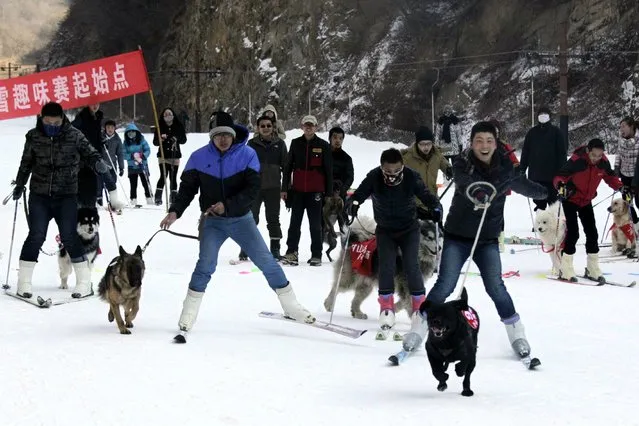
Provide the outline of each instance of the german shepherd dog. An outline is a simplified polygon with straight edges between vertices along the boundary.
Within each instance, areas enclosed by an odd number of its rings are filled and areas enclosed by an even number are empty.
[[[129,328],[133,327],[133,322],[138,312],[142,281],[145,270],[145,264],[142,257],[142,248],[138,245],[133,255],[127,253],[120,245],[119,250],[119,255],[112,260],[99,284],[98,292],[101,299],[109,303],[108,321],[112,323],[115,320],[121,334],[131,334]],[[120,311],[120,306],[124,306],[124,312],[125,316],[123,321]]]
[[[96,209],[90,208],[79,208],[77,214],[77,232],[83,252],[89,263],[90,270],[92,270],[94,262],[100,252],[99,244],[100,244],[99,236],[100,218]],[[59,289],[68,289],[68,278],[73,271],[71,259],[61,241],[58,241],[58,259],[59,273],[61,281]]]
[[[462,395],[468,397],[474,394],[470,387],[470,377],[476,365],[476,357],[478,337],[480,322],[476,311],[468,305],[468,297],[465,287],[460,299],[440,304],[434,304],[427,299],[420,308],[421,315],[426,318],[428,326],[428,335],[425,347],[433,375],[439,382],[437,387],[438,391],[444,391],[448,388],[446,382],[450,376],[446,372],[450,362],[460,361],[454,366],[457,377],[464,377]]]
[[[334,250],[337,245],[337,234],[334,228],[336,222],[341,222],[340,217],[343,213],[344,207],[344,202],[340,196],[341,187],[335,183],[333,195],[324,200],[324,204],[322,209],[323,225],[324,240],[329,246],[326,252],[327,257],[331,263],[332,259],[330,255],[331,251]]]
[[[354,271],[351,265],[351,247],[353,243],[369,240],[374,237],[376,223],[372,218],[365,216],[358,216],[357,220],[350,226],[349,240],[347,244],[345,256],[340,255],[334,266],[334,273],[332,289],[324,302],[325,309],[330,312],[334,309],[331,305],[337,286],[340,293],[353,290],[355,293],[351,303],[351,313],[354,318],[367,319],[367,315],[361,311],[361,304],[378,286],[378,276],[376,268],[377,260],[373,258],[373,276],[363,276]],[[433,221],[419,219],[420,229],[420,243],[418,253],[420,269],[425,280],[431,277],[437,266],[436,256],[441,240],[442,232],[439,233],[440,241],[437,241],[436,225]],[[398,252],[396,272],[394,277],[395,291],[400,298],[395,304],[396,313],[404,309],[411,315],[412,305],[410,293],[402,265],[401,253]],[[344,262],[342,267],[342,258]]]

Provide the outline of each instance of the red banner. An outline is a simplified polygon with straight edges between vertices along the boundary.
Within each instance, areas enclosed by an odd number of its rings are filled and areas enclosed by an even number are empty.
[[[37,115],[44,104],[51,101],[60,103],[65,110],[121,98],[150,90],[150,85],[146,68],[141,50],[132,52],[25,76],[0,81],[0,120]]]

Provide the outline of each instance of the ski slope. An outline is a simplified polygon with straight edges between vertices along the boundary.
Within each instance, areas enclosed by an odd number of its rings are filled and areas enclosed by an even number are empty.
[[[543,362],[538,371],[528,371],[513,355],[503,327],[479,277],[470,275],[466,283],[470,301],[481,317],[477,366],[471,380],[474,398],[461,397],[461,379],[451,374],[448,391],[439,393],[423,349],[399,367],[387,367],[387,357],[401,348],[400,342],[374,340],[378,303],[373,295],[362,306],[371,319],[364,321],[350,318],[350,293],[338,295],[334,323],[372,331],[355,340],[306,326],[257,317],[261,310],[280,312],[279,303],[262,276],[250,263],[231,267],[227,262],[238,255],[239,247],[229,240],[220,251],[219,265],[203,301],[199,317],[186,345],[172,345],[187,285],[198,254],[197,241],[159,233],[144,254],[146,267],[140,310],[131,335],[120,335],[114,323],[107,323],[108,306],[97,298],[43,310],[1,294],[0,300],[0,426],[107,425],[399,425],[637,425],[636,394],[639,374],[636,306],[639,290],[608,286],[588,287],[547,280],[542,276],[551,269],[548,255],[535,250],[502,255],[503,271],[519,270],[521,276],[505,279],[523,321],[534,353]],[[332,265],[327,262],[317,269],[305,265],[311,251],[306,218],[300,246],[300,267],[284,267],[300,301],[322,320],[330,318],[323,305],[332,281]],[[160,208],[129,209],[114,218],[120,243],[130,252],[150,239],[164,215]],[[15,176],[26,133],[34,118],[0,122],[3,152],[0,158],[0,190],[6,195]],[[7,264],[15,203],[0,206],[1,280],[10,267],[9,282],[15,287],[19,252],[28,230],[20,204],[11,264]],[[378,163],[380,152],[394,144],[368,141],[347,135],[343,148],[355,159],[356,184]],[[527,199],[515,194],[508,198],[506,209],[506,235],[532,236]],[[59,295],[56,257],[41,254],[34,277],[34,293]],[[93,278],[94,288],[118,249],[108,212],[101,211],[102,255],[98,258]],[[639,270],[636,263],[608,263],[601,266],[611,280],[634,280]],[[195,235],[199,212],[195,201],[171,230]],[[206,135],[191,135],[183,149],[185,156],[208,141]],[[43,250],[54,252],[57,229],[53,221]],[[595,208],[600,232],[604,229],[607,201]],[[579,246],[574,265],[579,274],[585,266],[584,248]],[[159,174],[154,149],[150,166],[154,187]],[[400,330],[409,329],[409,319],[404,312],[397,317]],[[289,215],[282,205],[283,233],[288,229]],[[370,201],[361,207],[360,214],[372,214]],[[597,202],[612,192],[602,185]],[[258,228],[268,238],[263,216]],[[450,205],[451,191],[443,199],[445,210]],[[289,131],[289,137],[299,136],[302,131]],[[531,246],[508,246],[519,250]]]

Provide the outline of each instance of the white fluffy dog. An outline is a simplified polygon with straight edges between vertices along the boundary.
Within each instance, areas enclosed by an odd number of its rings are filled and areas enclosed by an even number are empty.
[[[566,235],[566,230],[565,217],[563,213],[563,209],[559,211],[561,204],[559,201],[547,206],[546,210],[537,210],[535,220],[535,229],[542,242],[542,250],[550,255],[552,263],[552,274],[555,275],[559,274],[561,259],[561,253]],[[555,251],[555,243],[560,247]]]

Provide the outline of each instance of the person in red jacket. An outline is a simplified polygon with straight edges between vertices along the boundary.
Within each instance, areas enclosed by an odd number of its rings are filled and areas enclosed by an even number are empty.
[[[333,196],[333,161],[329,143],[316,135],[318,122],[314,116],[308,115],[302,118],[303,135],[292,140],[282,178],[281,197],[291,209],[291,215],[288,232],[286,255],[282,256],[281,263],[289,265],[298,266],[298,248],[301,235],[301,226],[305,210],[308,217],[311,239],[311,257],[308,262],[312,266],[321,266],[323,240],[322,235],[322,203],[324,198]]]
[[[599,139],[591,139],[587,146],[582,146],[576,149],[568,161],[560,170],[553,183],[558,191],[564,212],[566,222],[566,234],[560,267],[560,278],[571,281],[577,280],[573,265],[573,258],[576,250],[575,246],[579,237],[579,230],[577,220],[578,215],[586,235],[586,246],[587,260],[586,273],[589,278],[600,281],[604,280],[599,264],[598,255],[599,250],[598,241],[598,235],[592,202],[596,195],[597,188],[603,179],[614,191],[620,190],[623,186],[621,181],[615,174],[608,159],[604,153],[604,143]]]

